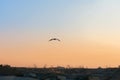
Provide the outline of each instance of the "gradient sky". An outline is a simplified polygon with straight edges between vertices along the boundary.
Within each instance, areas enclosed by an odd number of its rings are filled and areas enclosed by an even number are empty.
[[[35,63],[38,67],[41,67],[45,65],[50,66],[59,66],[57,65],[64,66],[70,65],[73,67],[85,66],[86,67],[96,67],[100,66],[105,67],[115,67],[119,65],[120,63],[120,0],[0,0],[0,64],[9,64],[13,66],[20,66],[33,67]],[[57,37],[61,39],[61,42],[48,42],[48,40],[52,37]]]

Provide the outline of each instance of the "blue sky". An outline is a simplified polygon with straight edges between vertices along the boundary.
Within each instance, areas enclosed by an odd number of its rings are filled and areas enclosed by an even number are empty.
[[[44,28],[44,27],[49,29],[54,28],[58,28],[63,26],[59,26],[59,24],[63,24],[68,21],[76,18],[79,17],[77,13],[73,11],[78,11],[79,13],[79,8],[76,7],[78,7],[85,4],[86,6],[89,2],[89,0],[84,1],[82,0],[75,0],[77,1],[69,0],[70,1],[66,0],[62,0],[58,1],[54,0],[48,1],[50,0],[34,0],[36,1],[30,0],[9,0],[11,1],[7,0],[1,0],[0,5],[0,9],[1,11],[0,15],[1,19],[0,18],[1,24],[2,25],[3,23],[3,25],[4,27],[6,23],[10,26],[6,26],[7,27],[13,27],[11,26],[10,25],[12,24],[21,25],[21,28],[24,28],[30,25],[36,25],[34,26],[35,28],[37,24],[38,25],[40,26],[38,27]],[[3,28],[2,26],[1,27]]]
[[[13,37],[14,41],[16,36],[25,36],[23,35],[30,36],[36,38],[37,38],[40,36],[44,37],[61,35],[61,37],[68,38],[68,39],[73,37],[76,38],[82,39],[84,38],[90,40],[97,41],[97,37],[103,38],[107,37],[110,39],[114,36],[117,40],[119,38],[115,37],[115,36],[120,34],[118,30],[120,29],[119,26],[120,25],[119,22],[120,18],[119,13],[120,13],[119,8],[120,8],[119,3],[120,1],[118,0],[100,0],[102,1],[94,0],[43,0],[17,0],[1,0],[0,3],[0,12],[1,10],[0,17],[0,27],[1,35],[6,37],[9,36]],[[107,38],[106,39],[107,42]]]
[[[93,0],[94,1],[85,0],[74,0],[76,1],[70,0],[50,0],[52,1],[46,0],[26,0],[1,0],[0,3],[0,11],[1,9],[0,18],[0,30],[6,34],[12,34],[8,36],[13,36],[13,39],[15,39],[14,37],[18,36],[19,34],[23,34],[20,36],[22,36],[26,35],[31,34],[30,36],[40,35],[43,34],[42,36],[48,37],[47,36],[47,35],[50,36],[49,34],[53,35],[54,34],[63,35],[67,33],[67,34],[71,33],[71,31],[72,29],[74,34],[74,30],[76,30],[75,26],[73,27],[74,24],[79,23],[78,20],[82,20],[84,18],[81,16],[84,16],[84,8],[87,4],[88,6],[93,4],[97,1]],[[80,19],[81,17],[82,19]],[[15,35],[16,34],[18,35]]]

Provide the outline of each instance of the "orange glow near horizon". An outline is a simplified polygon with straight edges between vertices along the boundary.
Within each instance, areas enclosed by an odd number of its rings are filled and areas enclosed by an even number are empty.
[[[1,49],[0,53],[4,53],[3,54],[1,57],[0,55],[1,63],[5,64],[9,64],[13,66],[18,66],[33,67],[35,63],[38,67],[43,67],[44,65],[51,66],[65,66],[69,65],[74,67],[78,67],[81,66],[93,68],[101,66],[102,67],[107,67],[105,66],[114,67],[118,66],[120,60],[119,57],[120,56],[119,54],[120,50],[116,48],[105,45],[96,44],[92,43],[91,44],[79,43],[76,45],[77,41],[75,44],[69,43],[66,44],[62,42],[61,43],[57,42],[48,42],[45,44],[36,44],[36,46],[34,42],[34,45],[30,44],[23,45],[14,47],[2,48],[2,51]]]

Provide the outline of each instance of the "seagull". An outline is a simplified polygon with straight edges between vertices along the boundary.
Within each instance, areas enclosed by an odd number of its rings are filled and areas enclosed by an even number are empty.
[[[60,41],[60,39],[56,38],[52,38],[48,41],[52,41],[55,40]]]

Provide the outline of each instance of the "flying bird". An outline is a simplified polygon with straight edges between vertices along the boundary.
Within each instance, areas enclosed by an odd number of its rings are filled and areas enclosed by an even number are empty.
[[[60,39],[56,38],[52,38],[48,41],[54,41],[52,40],[60,41]]]

